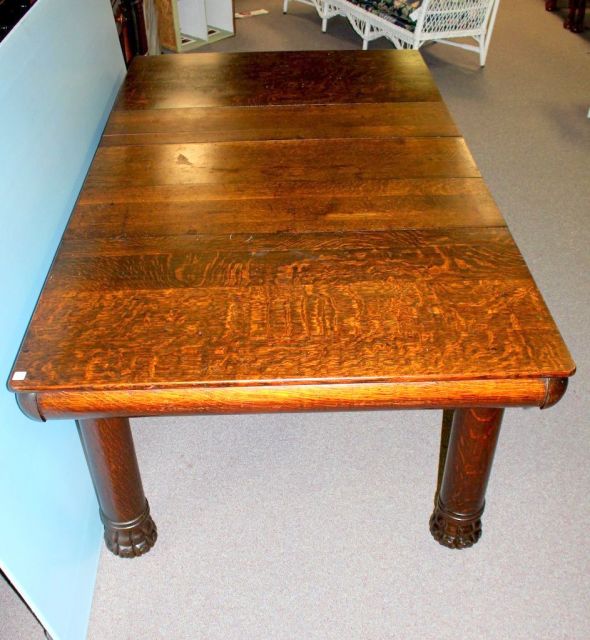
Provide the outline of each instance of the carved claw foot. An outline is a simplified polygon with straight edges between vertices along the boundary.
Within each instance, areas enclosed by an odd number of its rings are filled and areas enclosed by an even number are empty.
[[[474,515],[469,517],[461,516],[446,512],[439,502],[434,510],[430,520],[430,530],[434,539],[442,545],[454,549],[463,549],[468,548],[477,543],[480,538],[482,533],[481,516],[483,509]]]
[[[155,524],[150,515],[149,506],[146,501],[146,507],[143,513],[137,518],[129,522],[116,522],[110,521],[101,511],[101,518],[104,525],[104,538],[107,548],[114,554],[123,558],[131,558],[140,556],[148,552],[155,544],[157,537],[157,529]]]

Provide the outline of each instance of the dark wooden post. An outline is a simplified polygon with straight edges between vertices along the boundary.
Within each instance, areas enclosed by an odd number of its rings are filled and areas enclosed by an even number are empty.
[[[143,0],[128,0],[129,4],[132,21],[134,29],[136,48],[136,53],[139,55],[145,55],[148,51],[148,44],[145,20],[143,2]]]
[[[430,529],[433,536],[439,543],[447,547],[460,549],[472,546],[481,538],[481,516],[484,509],[485,495],[504,410],[495,408],[474,408],[455,410],[442,482],[430,523]]]
[[[584,31],[584,21],[586,0],[569,0],[568,11],[568,15],[564,23],[564,27],[576,33],[580,33]]]
[[[157,531],[149,511],[149,506],[144,494],[128,418],[110,418],[77,420],[78,429],[100,507],[100,514],[105,529],[104,538],[108,549],[120,557],[135,557],[145,553],[156,543]]]

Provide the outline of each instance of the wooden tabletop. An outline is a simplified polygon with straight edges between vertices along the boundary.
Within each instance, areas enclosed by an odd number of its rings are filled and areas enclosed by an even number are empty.
[[[340,393],[363,407],[374,393],[394,394],[382,406],[398,406],[393,389],[416,398],[427,390],[439,399],[467,392],[472,404],[493,385],[499,403],[543,404],[548,381],[572,375],[575,366],[521,255],[450,116],[419,53],[408,51],[202,54],[136,58],[118,98],[53,265],[15,365],[9,387],[45,403],[44,417],[95,411],[102,401],[123,414],[152,413],[198,412],[205,397],[237,397],[232,410],[240,410],[239,394],[290,386],[320,408],[335,406]]]

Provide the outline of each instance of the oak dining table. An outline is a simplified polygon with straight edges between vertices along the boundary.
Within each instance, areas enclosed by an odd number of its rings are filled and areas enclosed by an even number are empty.
[[[562,397],[575,366],[536,285],[420,54],[415,51],[306,51],[138,57],[131,64],[57,252],[8,381],[23,412],[35,420],[75,419],[98,499],[107,548],[121,557],[136,557],[150,550],[158,537],[143,488],[128,419],[153,416],[392,409],[452,409],[453,419],[444,471],[430,521],[431,535],[447,548],[466,548],[479,541],[486,489],[505,408],[525,406],[548,408]]]

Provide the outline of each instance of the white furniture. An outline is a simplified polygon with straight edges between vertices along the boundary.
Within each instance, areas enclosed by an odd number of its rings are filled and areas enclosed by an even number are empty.
[[[156,9],[155,0],[144,0],[143,5],[145,24],[148,47],[147,54],[150,55],[159,55],[161,51],[159,39],[158,28],[157,10]]]
[[[326,33],[327,23],[328,19],[337,15],[344,15],[343,10],[342,12],[335,2],[329,2],[326,0],[297,0],[298,2],[315,7],[319,15],[322,19],[322,31]],[[284,0],[283,7],[283,13],[287,14],[288,8],[289,0]]]
[[[370,12],[348,0],[296,0],[303,3],[314,6],[322,19],[322,31],[326,31],[328,19],[336,15],[345,16],[363,41],[363,49],[367,49],[369,41],[382,37],[388,38],[396,48],[407,48],[418,49],[428,41],[440,42],[479,53],[480,65],[484,66],[500,0],[423,0],[421,6],[411,14],[416,26],[407,28],[377,13]],[[474,40],[475,44],[450,40],[459,38],[468,38]],[[289,0],[284,0],[283,11],[287,13]]]
[[[191,50],[229,36],[234,35],[233,0],[155,0],[158,14],[158,26],[160,43],[163,48],[178,52]]]

